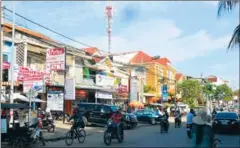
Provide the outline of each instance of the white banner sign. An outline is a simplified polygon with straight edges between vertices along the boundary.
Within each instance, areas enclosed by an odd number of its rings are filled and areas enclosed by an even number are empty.
[[[130,86],[130,98],[131,102],[133,100],[138,100],[138,80],[136,78],[132,77],[131,79]]]
[[[52,49],[47,49],[46,56],[46,71],[57,70],[65,70],[65,49],[63,48],[56,48]]]
[[[63,100],[64,101],[63,97],[64,93],[61,91],[49,91],[47,94],[47,107],[51,109],[49,110],[58,111],[63,111],[63,102],[64,104]]]
[[[114,86],[114,78],[112,77],[110,77],[102,75],[97,74],[96,77],[96,85],[101,86]]]
[[[106,92],[97,91],[95,94],[95,98],[108,99],[112,99],[112,93]]]
[[[75,79],[73,78],[66,78],[65,83],[65,100],[75,100]]]

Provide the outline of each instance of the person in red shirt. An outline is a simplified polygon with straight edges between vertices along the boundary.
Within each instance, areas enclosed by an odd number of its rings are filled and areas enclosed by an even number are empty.
[[[121,123],[121,119],[122,121],[123,116],[121,112],[121,109],[119,109],[119,110],[112,114],[111,119],[112,119],[114,124],[117,128],[117,132],[120,133],[120,129],[122,128]]]

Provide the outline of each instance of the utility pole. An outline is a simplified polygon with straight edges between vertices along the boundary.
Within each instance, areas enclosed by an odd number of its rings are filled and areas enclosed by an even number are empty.
[[[3,70],[3,66],[2,68],[3,62],[3,53],[4,43],[3,36],[4,38],[3,33],[3,2],[4,1],[0,0],[0,18],[1,24],[0,22],[1,26],[0,41],[0,98],[2,101],[2,86]],[[1,110],[1,106],[0,108]]]
[[[14,66],[16,61],[15,52],[15,1],[13,4],[13,11],[12,15],[13,19],[12,26],[12,43],[11,58],[11,80],[10,95],[10,103],[13,103],[14,86]],[[10,110],[10,125],[12,125],[11,123],[13,123],[13,109]]]

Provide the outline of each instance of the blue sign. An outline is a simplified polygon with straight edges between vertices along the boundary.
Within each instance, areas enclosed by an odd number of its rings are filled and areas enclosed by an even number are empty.
[[[163,85],[162,88],[162,101],[168,101],[168,90],[167,85]]]

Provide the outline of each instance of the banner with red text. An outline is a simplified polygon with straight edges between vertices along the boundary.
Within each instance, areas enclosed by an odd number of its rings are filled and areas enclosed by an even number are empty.
[[[47,49],[46,58],[46,70],[65,70],[65,48],[54,48],[50,49]]]

